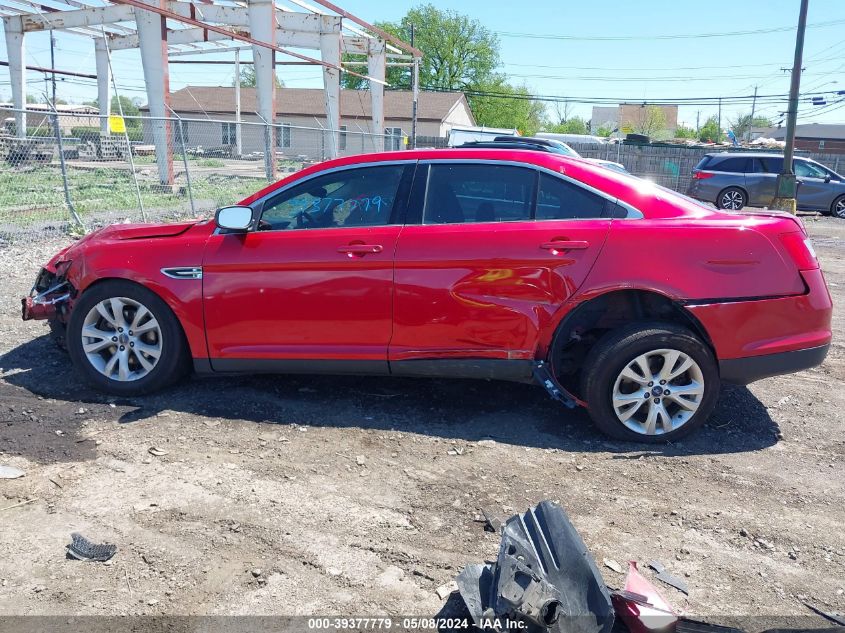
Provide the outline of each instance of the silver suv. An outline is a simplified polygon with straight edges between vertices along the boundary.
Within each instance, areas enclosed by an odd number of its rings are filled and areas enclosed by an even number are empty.
[[[739,152],[726,152],[705,155],[693,170],[691,183],[687,192],[690,197],[715,204],[719,209],[738,210],[747,205],[758,207],[771,205],[775,192],[776,177],[783,167],[783,155]],[[793,161],[793,169],[798,181],[797,202],[798,209],[832,214],[845,220],[845,177],[814,161],[803,157],[796,157]]]

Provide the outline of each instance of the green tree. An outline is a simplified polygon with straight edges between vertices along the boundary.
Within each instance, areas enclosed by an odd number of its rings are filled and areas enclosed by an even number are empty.
[[[563,122],[548,127],[547,131],[555,133],[568,134],[575,134],[584,135],[589,134],[588,124],[586,120],[578,116],[574,116]]]
[[[503,76],[495,76],[490,82],[479,86],[476,92],[485,93],[492,93],[497,96],[477,94],[468,97],[471,108],[478,124],[487,127],[512,128],[517,129],[522,135],[532,135],[545,125],[545,109],[542,103],[529,98],[529,90],[525,87],[516,87],[508,84]]]
[[[414,24],[414,45],[423,52],[419,70],[419,83],[422,90],[466,91],[469,103],[478,124],[493,127],[515,128],[526,134],[534,133],[545,123],[545,109],[542,104],[528,98],[529,92],[526,88],[508,84],[506,76],[494,72],[500,61],[498,38],[477,20],[452,10],[441,10],[430,3],[411,8],[399,22],[392,23],[380,22],[377,26],[406,42],[410,41],[411,24]],[[386,78],[390,89],[409,89],[411,85],[411,67],[387,67]],[[342,88],[360,90],[369,88],[369,81],[345,72],[341,78]],[[344,58],[345,63],[366,61],[364,56],[346,54]],[[349,68],[366,75],[366,65],[355,64]]]
[[[423,89],[464,90],[477,87],[490,82],[499,63],[499,39],[478,21],[453,10],[442,10],[429,3],[411,8],[398,23],[381,23],[380,27],[407,42],[410,38],[411,25],[414,24],[415,46],[423,52],[419,70],[420,85]],[[405,68],[402,75],[409,77],[409,69]],[[346,75],[351,82],[356,77]],[[404,81],[400,79],[400,85],[409,85]]]
[[[707,142],[721,142],[722,138],[722,133],[719,127],[718,120],[715,116],[711,116],[705,121],[704,125],[700,128],[698,136],[699,140]]]
[[[754,127],[772,127],[772,122],[768,118],[760,116],[756,116],[752,118],[750,114],[740,114],[733,120],[729,121],[730,128],[739,140],[744,140],[750,129]]]
[[[609,137],[613,134],[613,130],[611,126],[606,125],[602,125],[595,130],[595,135],[602,137]]]
[[[698,132],[694,129],[683,125],[679,125],[676,129],[674,136],[675,138],[688,139],[698,139]]]
[[[411,89],[411,68],[402,66],[387,66],[385,74],[385,80],[389,85],[388,89]],[[355,90],[369,90],[369,81],[362,77],[342,72],[341,79],[341,88]],[[360,62],[349,66],[350,69],[362,75],[368,75],[367,59],[366,55],[343,53],[342,63]],[[376,22],[377,27],[406,42],[410,40],[409,28],[405,31],[402,23]],[[424,86],[422,75],[419,82]],[[417,34],[419,29],[415,27]],[[418,40],[414,43],[419,45]]]
[[[252,88],[256,87],[256,76],[254,64],[242,64],[240,71],[240,83],[241,87],[247,87]],[[276,87],[284,87],[284,84],[274,72]],[[232,81],[232,86],[236,85],[234,78]]]
[[[623,125],[630,125],[633,129],[635,133],[644,135],[654,138],[665,134],[667,123],[665,113],[661,107],[654,105],[648,105],[638,109],[632,120],[623,122]]]
[[[141,126],[140,115],[140,109],[132,99],[122,95],[114,95],[111,100],[111,113],[119,115],[122,111],[124,117],[133,117],[126,119],[125,123],[128,128],[138,128]]]

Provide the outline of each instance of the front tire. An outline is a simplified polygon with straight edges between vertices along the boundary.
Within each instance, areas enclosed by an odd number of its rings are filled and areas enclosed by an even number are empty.
[[[718,208],[725,210],[738,211],[747,205],[748,198],[746,193],[738,187],[728,187],[718,194],[717,201]]]
[[[591,349],[585,361],[581,391],[587,402],[590,415],[597,427],[606,434],[621,440],[651,443],[674,441],[688,435],[704,424],[715,406],[720,388],[718,368],[713,352],[688,329],[674,324],[653,322],[634,324],[609,332]]]
[[[145,287],[124,280],[110,280],[96,285],[85,292],[75,304],[68,324],[66,342],[73,364],[87,382],[97,389],[114,395],[129,396],[152,392],[174,382],[186,372],[189,358],[183,332],[175,315],[160,297]]]

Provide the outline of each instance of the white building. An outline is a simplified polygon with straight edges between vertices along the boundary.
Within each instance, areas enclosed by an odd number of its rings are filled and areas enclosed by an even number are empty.
[[[373,137],[370,94],[366,91],[342,90],[340,94],[340,124],[338,148],[340,156],[384,149],[395,150],[404,149],[404,138],[411,136],[412,95],[411,91],[384,91],[384,113],[385,129],[378,132],[386,137]],[[217,148],[235,145],[235,87],[189,86],[170,94],[170,105],[178,116],[188,120],[183,123],[185,147]],[[275,124],[280,124],[275,137],[276,151],[284,155],[320,159],[327,157],[328,132],[319,131],[327,128],[323,89],[284,88],[277,89]],[[445,139],[452,127],[475,125],[475,120],[463,92],[420,92],[418,102],[417,132],[419,145],[432,144],[435,139]],[[242,153],[262,152],[264,148],[264,125],[241,125]],[[248,123],[262,123],[257,114],[256,92],[254,88],[241,88],[241,121]],[[152,131],[145,122],[145,140],[152,141]],[[148,112],[147,106],[142,106],[142,115]]]

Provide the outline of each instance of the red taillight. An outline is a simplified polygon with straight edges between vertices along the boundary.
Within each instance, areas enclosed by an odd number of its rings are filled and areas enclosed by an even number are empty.
[[[780,240],[791,258],[799,270],[810,270],[819,268],[819,264],[816,255],[809,237],[800,232],[792,232],[779,235]]]
[[[698,171],[693,171],[692,178],[696,180],[701,180],[711,178],[715,176],[716,174],[712,172]]]

